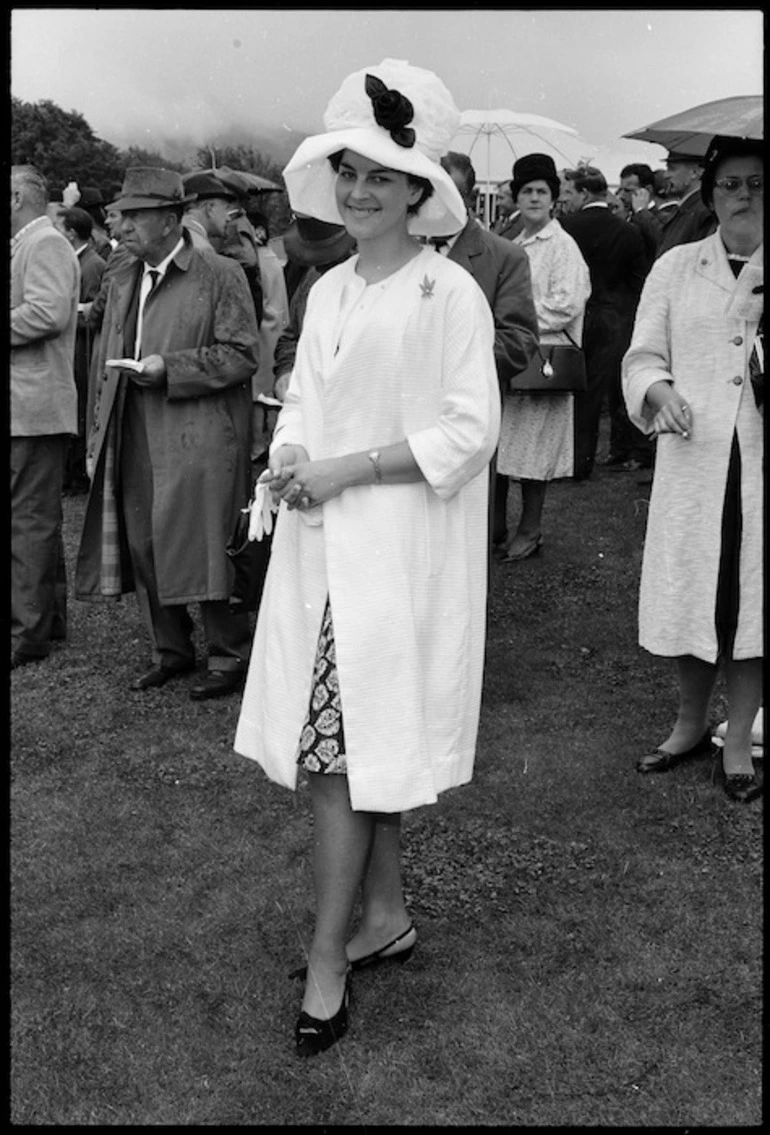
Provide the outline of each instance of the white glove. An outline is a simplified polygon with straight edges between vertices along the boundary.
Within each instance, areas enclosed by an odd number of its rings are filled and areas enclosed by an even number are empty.
[[[257,481],[254,492],[254,497],[249,507],[251,513],[249,526],[248,539],[260,541],[264,535],[270,535],[273,528],[273,513],[277,511],[279,505],[274,503],[268,481]]]

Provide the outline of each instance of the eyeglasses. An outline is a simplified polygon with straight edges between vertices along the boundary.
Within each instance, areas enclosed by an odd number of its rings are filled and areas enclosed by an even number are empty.
[[[733,177],[728,176],[717,179],[714,183],[715,187],[719,188],[730,197],[738,193],[744,184],[747,186],[750,194],[755,195],[763,192],[763,176],[759,175],[754,175],[745,179],[733,176]]]

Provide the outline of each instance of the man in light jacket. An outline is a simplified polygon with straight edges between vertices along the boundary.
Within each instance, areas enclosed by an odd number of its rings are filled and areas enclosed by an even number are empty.
[[[52,640],[66,638],[66,578],[61,531],[64,464],[70,437],[77,434],[77,394],[73,370],[80,279],[77,258],[69,242],[47,217],[48,193],[46,180],[33,165],[11,166],[10,197],[11,239],[10,350],[10,408],[11,430],[10,469],[11,533],[11,669],[40,660],[49,655]]]

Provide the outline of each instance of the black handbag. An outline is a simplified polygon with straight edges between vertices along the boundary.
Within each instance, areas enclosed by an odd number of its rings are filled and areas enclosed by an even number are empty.
[[[254,611],[259,607],[270,557],[272,536],[264,534],[260,540],[249,540],[250,510],[240,511],[231,537],[226,546],[226,553],[234,570],[233,579],[229,601],[230,606],[242,611]]]
[[[539,343],[535,352],[526,369],[509,380],[509,391],[514,392],[574,392],[585,391],[587,387],[585,360],[582,350],[566,332],[571,344],[546,345]]]

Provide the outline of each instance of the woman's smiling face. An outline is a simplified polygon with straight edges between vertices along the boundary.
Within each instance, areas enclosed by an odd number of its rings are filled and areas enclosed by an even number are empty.
[[[553,202],[552,191],[545,180],[535,180],[525,184],[517,194],[516,204],[526,225],[533,228],[543,227],[551,220],[551,209]]]
[[[359,242],[378,238],[392,231],[406,230],[407,208],[421,198],[421,188],[411,185],[405,173],[380,166],[375,162],[346,149],[341,158],[335,182],[335,196],[338,209],[348,232]]]

